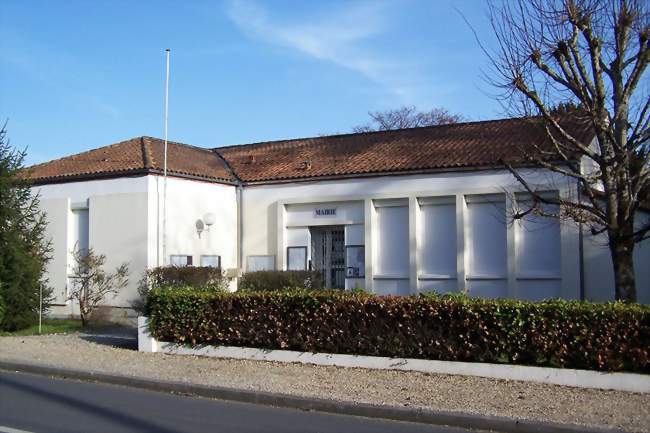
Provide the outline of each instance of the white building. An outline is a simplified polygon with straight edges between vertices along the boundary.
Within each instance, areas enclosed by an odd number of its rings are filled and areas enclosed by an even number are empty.
[[[603,301],[614,299],[614,282],[608,249],[602,236],[596,239],[573,223],[534,217],[514,223],[508,223],[508,209],[525,205],[527,198],[517,181],[499,164],[502,157],[516,163],[520,145],[545,145],[544,131],[526,119],[509,119],[442,126],[271,142],[207,149],[170,142],[165,223],[164,215],[163,142],[157,138],[141,137],[34,166],[30,172],[49,220],[48,230],[55,251],[49,266],[49,280],[55,291],[58,314],[72,312],[73,308],[66,300],[72,250],[76,244],[106,255],[110,269],[128,261],[131,271],[129,287],[107,304],[125,309],[136,296],[136,286],[145,268],[163,264],[219,265],[224,269],[322,269],[330,287],[363,287],[379,294],[410,294],[429,291],[452,292],[467,289],[471,295],[537,300],[554,297]],[[541,170],[527,169],[524,174],[528,181],[547,194],[567,195],[576,193],[575,183]],[[650,242],[644,242],[636,250],[638,301],[650,303]],[[589,130],[573,126],[574,133],[591,142]],[[205,215],[212,213],[217,221],[209,227],[204,224]]]

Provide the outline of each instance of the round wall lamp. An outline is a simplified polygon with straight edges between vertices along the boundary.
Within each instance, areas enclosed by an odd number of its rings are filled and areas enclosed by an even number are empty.
[[[203,217],[203,221],[207,227],[207,229],[205,230],[209,231],[211,226],[216,222],[216,216],[212,213],[206,213]]]
[[[195,223],[195,227],[199,238],[201,238],[202,232],[206,231],[210,232],[210,228],[216,221],[216,216],[212,213],[206,213],[203,217],[203,219],[197,219]]]

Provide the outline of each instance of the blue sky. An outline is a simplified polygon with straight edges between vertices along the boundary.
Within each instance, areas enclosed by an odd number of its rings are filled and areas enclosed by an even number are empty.
[[[368,120],[367,112],[414,104],[421,109],[444,107],[474,121],[504,116],[481,72],[489,67],[471,32],[455,9],[462,11],[488,46],[492,43],[482,0],[267,1],[249,0],[204,1],[124,1],[118,0],[64,1],[4,0],[0,4],[0,118],[9,120],[8,129],[12,145],[28,149],[28,163],[40,162],[142,135],[162,136],[162,109],[164,82],[164,48],[172,48],[172,65],[170,93],[170,139],[205,147],[346,132]]]

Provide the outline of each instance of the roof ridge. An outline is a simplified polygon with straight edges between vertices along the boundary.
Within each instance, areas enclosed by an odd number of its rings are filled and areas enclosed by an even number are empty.
[[[213,148],[196,146],[185,143],[169,140],[167,140],[168,144],[170,144],[182,146],[190,148],[207,152],[212,152]],[[164,139],[156,137],[150,136],[142,136],[142,138],[164,142]]]
[[[230,145],[222,146],[212,149],[231,149],[251,146],[270,145],[284,143],[289,143],[298,141],[317,140],[332,138],[355,136],[363,136],[370,135],[402,132],[411,130],[411,131],[470,125],[484,123],[496,123],[512,121],[521,121],[534,119],[536,116],[520,117],[470,121],[433,125],[405,128],[358,132],[354,132],[338,134],[315,136],[311,136],[299,138],[282,139]]]

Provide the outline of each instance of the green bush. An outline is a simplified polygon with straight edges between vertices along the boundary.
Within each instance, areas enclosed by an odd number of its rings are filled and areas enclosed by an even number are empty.
[[[323,289],[324,283],[322,273],[314,271],[258,271],[245,273],[240,279],[238,285],[238,290],[248,292],[271,291],[293,289],[297,288],[318,290]]]
[[[155,289],[150,296],[147,310],[153,335],[159,340],[182,343],[242,346],[259,348],[442,360],[517,364],[614,371],[632,371],[649,373],[650,329],[650,307],[636,304],[551,301],[538,303],[504,300],[457,299],[435,296],[385,297],[333,291],[286,291],[247,293],[216,294],[190,290],[167,291]]]
[[[164,266],[147,269],[139,283],[138,290],[139,297],[131,301],[131,307],[139,313],[143,313],[149,292],[153,289],[172,290],[187,288],[191,288],[199,291],[212,292],[225,292],[228,287],[229,281],[224,275],[220,268],[210,267],[178,266]]]
[[[26,154],[9,147],[5,129],[0,124],[0,295],[4,301],[4,314],[0,323],[0,330],[13,331],[25,328],[37,322],[42,297],[43,311],[48,309],[52,291],[47,284],[45,269],[51,253],[51,246],[45,233],[47,224],[45,213],[40,210],[39,197],[31,189],[31,185],[25,178],[24,158]]]

